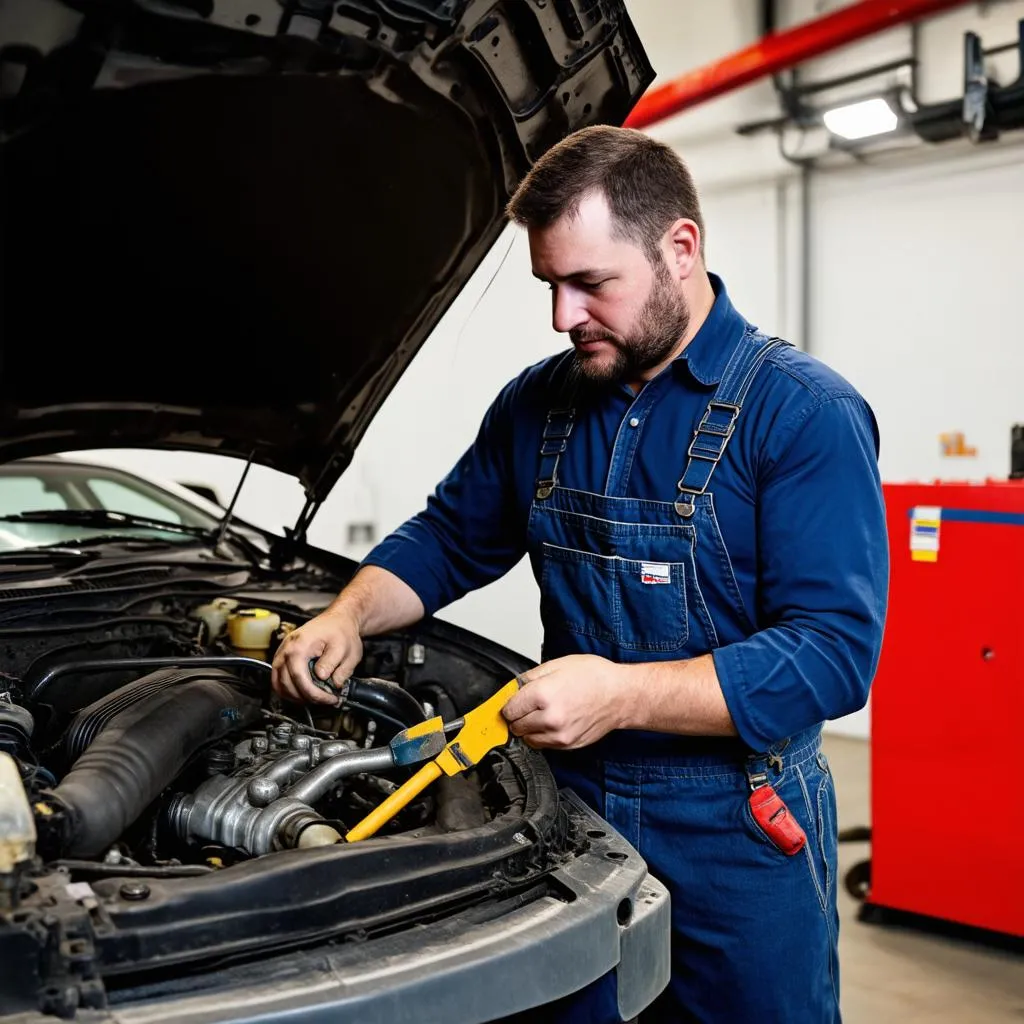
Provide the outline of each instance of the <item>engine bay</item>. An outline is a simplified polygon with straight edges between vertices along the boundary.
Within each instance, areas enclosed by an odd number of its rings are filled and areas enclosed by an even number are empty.
[[[190,608],[178,624],[179,643],[140,642],[136,654],[54,661],[26,687],[0,692],[0,749],[15,761],[37,824],[39,852],[47,862],[66,863],[74,877],[101,877],[121,869],[213,870],[279,850],[340,842],[346,829],[395,789],[409,772],[391,763],[388,741],[399,731],[439,713],[450,720],[475,699],[480,686],[452,687],[435,680],[420,681],[414,693],[399,684],[395,667],[422,670],[430,658],[425,644],[397,637],[367,643],[366,664],[392,668],[392,678],[363,678],[340,708],[283,705],[269,694],[269,663],[277,646],[296,625],[276,612],[223,597]],[[449,780],[410,804],[389,827],[388,832],[449,831],[483,824],[509,807],[509,796],[499,784],[499,756],[471,777]],[[174,652],[191,632],[189,654]]]
[[[331,598],[296,575],[286,585],[244,586],[221,575],[177,567],[157,580],[140,568],[99,579],[0,591],[0,812],[5,826],[0,876],[0,957],[26,965],[21,1004],[66,1017],[87,1006],[103,1006],[127,980],[220,959],[226,946],[242,957],[267,948],[309,943],[311,918],[287,914],[305,901],[325,916],[315,935],[333,937],[383,926],[529,885],[578,848],[543,758],[516,742],[490,753],[471,771],[437,780],[380,829],[378,842],[346,844],[345,833],[412,775],[415,767],[395,763],[390,742],[399,732],[437,715],[449,723],[480,703],[524,668],[509,652],[440,622],[366,641],[362,662],[339,707],[284,704],[270,689],[270,661],[283,639]],[[424,881],[424,864],[438,863],[441,843],[444,863]],[[266,913],[279,912],[268,932]],[[258,904],[264,915],[243,913]]]

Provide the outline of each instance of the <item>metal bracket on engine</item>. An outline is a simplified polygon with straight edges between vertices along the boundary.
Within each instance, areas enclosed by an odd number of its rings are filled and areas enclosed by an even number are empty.
[[[68,882],[68,874],[59,871],[33,879],[37,887],[30,901],[23,904],[17,912],[0,914],[0,955],[4,976],[3,1006],[5,1014],[34,1011],[71,1019],[79,1009],[103,1009],[107,1002],[95,949],[94,914],[100,913],[94,894],[85,893]]]

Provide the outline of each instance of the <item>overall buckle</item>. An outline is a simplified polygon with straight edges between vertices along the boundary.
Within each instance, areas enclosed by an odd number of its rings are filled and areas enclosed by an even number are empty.
[[[574,424],[575,410],[571,408],[550,410],[547,414],[546,423],[542,436],[542,440],[565,440],[570,436]]]
[[[738,404],[711,400],[706,408],[702,418],[697,428],[698,433],[706,433],[728,438],[735,431],[735,424],[741,410]],[[729,414],[729,421],[725,426],[710,425],[709,420],[712,413],[717,410],[726,410]]]
[[[694,436],[689,445],[687,451],[688,458],[694,458],[718,464],[724,452],[726,437],[712,432],[706,432],[711,436],[720,438],[722,443],[713,454],[695,450],[695,447],[701,439],[699,430]]]
[[[684,482],[684,478],[680,478],[677,484],[679,495],[674,503],[675,510],[682,518],[691,518],[695,512],[695,498],[706,492],[706,484],[699,489],[688,486]]]

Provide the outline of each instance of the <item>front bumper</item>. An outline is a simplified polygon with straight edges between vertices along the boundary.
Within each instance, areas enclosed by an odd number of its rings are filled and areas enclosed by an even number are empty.
[[[616,971],[620,1015],[627,1021],[649,1005],[668,982],[670,971],[670,897],[665,887],[651,876],[637,852],[569,791],[560,793],[570,814],[591,837],[592,847],[552,875],[564,898],[546,895],[526,904],[521,899],[476,907],[433,924],[417,926],[363,942],[327,946],[182,979],[180,994],[146,998],[145,988],[113,994],[110,1007],[101,1011],[80,1011],[76,1019],[86,1024],[115,1021],[119,1024],[275,1024],[301,1020],[303,1024],[469,1024],[494,1020],[554,1001],[581,988],[610,971]],[[12,1023],[53,1021],[33,1013],[8,1019]]]

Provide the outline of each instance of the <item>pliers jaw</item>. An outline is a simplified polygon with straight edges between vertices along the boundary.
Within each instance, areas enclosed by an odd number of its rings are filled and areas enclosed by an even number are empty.
[[[438,716],[404,729],[393,737],[389,744],[396,767],[420,763],[436,757],[444,750],[446,743],[446,727],[441,718]]]
[[[455,723],[446,728],[439,717],[414,726],[399,734],[391,744],[395,751],[395,740],[399,740],[400,757],[411,756],[413,751],[421,751],[441,741],[442,749],[422,766],[418,772],[348,832],[346,842],[352,842],[372,836],[429,785],[443,774],[453,776],[480,763],[487,753],[507,743],[510,737],[508,725],[502,713],[504,706],[519,690],[521,683],[517,677],[505,685],[490,698],[466,714],[454,738],[445,744],[446,733]],[[416,763],[411,759],[402,763]]]

